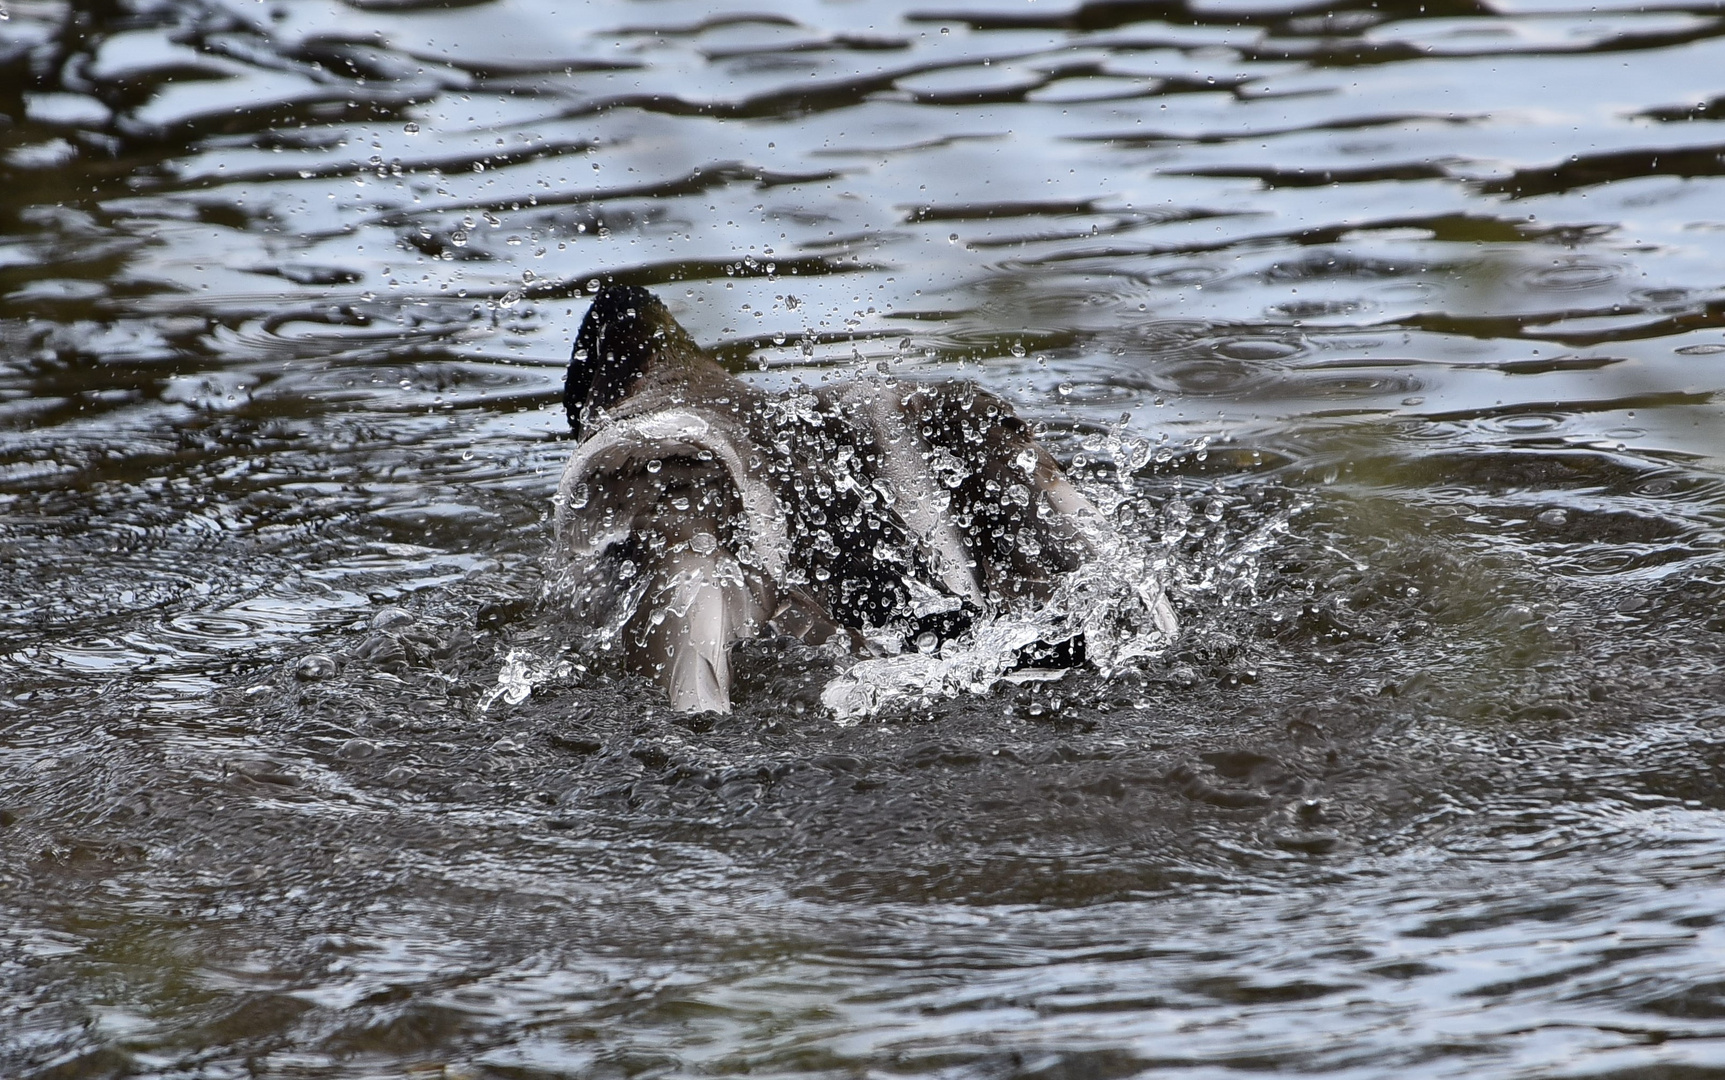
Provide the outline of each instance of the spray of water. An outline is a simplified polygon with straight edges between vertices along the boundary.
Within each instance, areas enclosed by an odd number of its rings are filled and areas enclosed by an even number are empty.
[[[1091,463],[1101,467],[1079,486],[1101,513],[1087,533],[1094,555],[1059,580],[1048,599],[1032,610],[1000,612],[980,617],[963,633],[939,641],[932,634],[907,644],[883,637],[871,641],[872,656],[835,658],[838,670],[821,692],[821,702],[839,724],[853,724],[886,712],[916,707],[967,693],[982,693],[999,684],[1056,681],[1066,670],[1024,664],[1027,651],[1081,639],[1084,662],[1107,677],[1155,663],[1180,635],[1175,606],[1201,611],[1253,603],[1262,556],[1286,530],[1297,506],[1269,516],[1244,533],[1230,530],[1224,495],[1194,493],[1178,482],[1152,492],[1139,473],[1151,463],[1188,455],[1200,459],[1208,451],[1205,439],[1176,449],[1117,431],[1087,438],[1074,464],[1075,474]],[[547,581],[543,607],[560,614],[561,628],[544,643],[517,644],[503,658],[496,685],[482,699],[480,711],[525,700],[536,685],[581,674],[588,661],[620,653],[626,624],[645,597],[647,581],[627,572],[605,576],[585,572],[579,561],[561,563]]]
[[[1065,671],[1023,667],[1022,658],[1028,648],[1082,639],[1085,658],[1106,677],[1164,651],[1179,631],[1167,590],[1171,568],[1168,550],[1157,544],[1148,546],[1117,530],[1098,531],[1096,556],[1063,577],[1047,603],[1027,613],[1002,613],[979,621],[964,633],[929,650],[861,660],[829,681],[820,699],[840,724],[854,723],[891,708],[919,704],[964,693],[982,693],[1001,682],[1057,680]]]

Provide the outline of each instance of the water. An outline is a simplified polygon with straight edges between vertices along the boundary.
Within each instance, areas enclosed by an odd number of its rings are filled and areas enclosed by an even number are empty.
[[[1725,1075],[1723,715],[1725,456],[1720,453],[1725,257],[1721,8],[1381,3],[1340,7],[1027,3],[600,3],[8,2],[0,61],[0,1075],[21,1076],[473,1077],[795,1075],[1617,1077]],[[556,630],[536,609],[551,490],[569,451],[557,391],[590,280],[653,286],[696,337],[767,388],[864,372],[970,377],[1013,400],[1095,489],[1130,493],[1122,528],[1172,553],[1181,639],[1133,671],[962,694],[843,727],[822,713],[823,658],[761,642],[742,659],[736,715],[712,722],[670,716],[649,688],[573,658],[516,701],[494,693],[510,656],[545,654]]]

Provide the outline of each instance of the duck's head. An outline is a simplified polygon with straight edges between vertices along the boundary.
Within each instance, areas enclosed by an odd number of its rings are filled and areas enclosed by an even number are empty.
[[[638,379],[664,360],[676,361],[699,354],[699,348],[654,295],[636,286],[613,286],[604,287],[595,297],[578,333],[566,378],[563,401],[571,428],[578,439],[582,434],[583,419],[599,408],[609,408],[628,395]]]

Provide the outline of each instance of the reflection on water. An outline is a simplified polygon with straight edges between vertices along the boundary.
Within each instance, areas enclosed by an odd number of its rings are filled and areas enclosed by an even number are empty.
[[[725,1072],[1030,1076],[1308,1072],[1448,1076],[1713,1076],[1725,1058],[1720,952],[1725,503],[1718,403],[1725,309],[1720,9],[1553,4],[924,3],[844,4],[34,0],[6,4],[0,35],[0,854],[0,1072],[8,1076],[599,1076]],[[1118,674],[991,688],[840,728],[820,708],[825,659],[767,640],[739,657],[739,712],[723,720],[669,716],[651,688],[569,655],[527,696],[480,710],[512,652],[554,653],[557,627],[536,605],[551,490],[568,452],[557,394],[585,297],[606,279],[652,286],[735,369],[773,389],[864,371],[973,378],[1013,400],[1096,490],[1119,491],[1121,527],[1172,554],[1183,633],[1166,654]]]

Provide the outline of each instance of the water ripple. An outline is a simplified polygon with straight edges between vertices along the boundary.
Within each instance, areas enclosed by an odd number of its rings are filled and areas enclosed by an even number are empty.
[[[0,804],[0,982],[0,1074],[400,1074],[439,1061],[494,1074],[805,1072],[1124,1076],[1170,1070],[1514,1077],[1717,1069],[1725,489],[1717,440],[1724,324],[1718,12],[1385,1],[1315,10],[1118,2],[793,4],[777,8],[512,2],[163,0],[120,6],[12,3],[0,58],[0,590]],[[736,714],[672,718],[652,688],[607,661],[579,662],[540,596],[548,494],[568,451],[560,381],[588,295],[609,281],[653,287],[742,376],[776,389],[866,370],[975,378],[1011,400],[1133,534],[1172,551],[1182,637],[1132,671],[1000,687],[840,729],[818,707],[831,658],[770,637],[739,649]],[[546,659],[546,675],[523,700],[479,708],[518,650]]]

